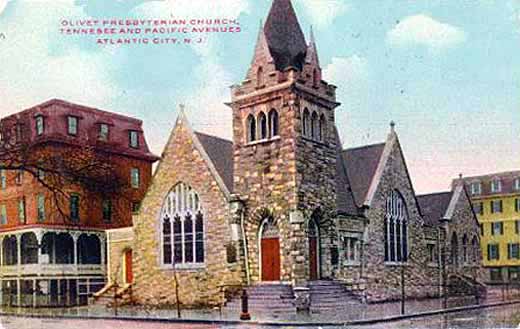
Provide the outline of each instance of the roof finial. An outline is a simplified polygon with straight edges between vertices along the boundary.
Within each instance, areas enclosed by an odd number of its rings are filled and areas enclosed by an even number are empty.
[[[311,24],[310,26],[310,42],[311,44],[315,43],[315,39],[313,30],[313,26]]]
[[[393,133],[395,132],[395,128],[396,124],[393,120],[391,122],[390,120],[390,124],[391,132]]]
[[[185,105],[184,103],[180,103],[179,106],[180,113],[184,115],[185,113]]]
[[[463,174],[461,173],[459,173],[459,179],[462,179],[463,178]]]

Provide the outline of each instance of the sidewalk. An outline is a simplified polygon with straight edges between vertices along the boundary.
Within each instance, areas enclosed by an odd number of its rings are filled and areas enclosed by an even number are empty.
[[[274,325],[309,325],[326,324],[335,325],[348,323],[353,324],[364,324],[388,321],[470,309],[491,306],[505,305],[515,303],[520,303],[520,293],[511,291],[508,295],[503,295],[501,290],[491,290],[487,298],[481,300],[478,306],[474,297],[450,298],[447,303],[447,309],[443,309],[444,299],[408,300],[405,304],[405,316],[400,315],[401,302],[393,302],[374,304],[356,304],[344,310],[336,310],[324,313],[300,314],[252,314],[251,324]],[[101,306],[88,306],[90,307],[43,309],[34,309],[4,308],[0,311],[0,315],[8,315],[34,317],[85,318],[158,321],[234,324],[240,323],[238,314],[222,313],[217,309],[195,310],[182,310],[182,319],[179,320],[175,309],[148,309],[141,307],[119,307],[116,315],[114,309]]]

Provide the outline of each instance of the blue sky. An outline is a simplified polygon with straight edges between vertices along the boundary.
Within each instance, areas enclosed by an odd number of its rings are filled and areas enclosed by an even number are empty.
[[[398,1],[324,0],[292,0],[306,35],[313,24],[325,80],[338,85],[338,99],[343,105],[337,109],[337,123],[345,148],[382,141],[386,138],[391,120],[395,121],[416,190],[421,193],[447,189],[452,178],[459,174],[470,175],[520,168],[520,0],[477,0],[469,1],[437,0]],[[0,31],[6,38],[0,40],[0,115],[12,113],[55,97],[138,117],[144,121],[148,142],[155,153],[160,154],[177,115],[178,104],[184,103],[195,129],[231,138],[231,115],[224,103],[230,99],[228,86],[242,80],[250,63],[260,20],[265,18],[270,5],[269,0],[182,0],[148,1],[64,0],[58,1],[0,0]],[[99,46],[89,37],[74,37],[59,35],[60,21],[93,18],[239,18],[242,33],[210,35],[202,45],[119,46]]]

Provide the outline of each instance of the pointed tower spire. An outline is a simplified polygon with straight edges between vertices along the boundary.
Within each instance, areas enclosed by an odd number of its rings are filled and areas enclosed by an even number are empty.
[[[317,48],[316,44],[312,25],[311,24],[310,31],[310,39],[309,44],[307,49],[306,62],[306,63],[314,65],[316,68],[320,68],[320,66]]]
[[[291,66],[301,70],[306,54],[307,46],[304,35],[302,31],[292,4],[290,0],[273,0],[271,8],[264,27],[264,31],[269,49],[275,62],[276,69],[282,71]]]

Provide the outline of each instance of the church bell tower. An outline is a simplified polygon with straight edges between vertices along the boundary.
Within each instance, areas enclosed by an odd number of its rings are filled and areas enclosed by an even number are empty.
[[[239,84],[232,87],[232,97],[234,152],[234,191],[245,205],[246,234],[249,247],[249,263],[253,281],[287,281],[300,282],[326,276],[329,269],[329,254],[324,236],[320,234],[320,220],[312,216],[318,209],[322,214],[336,209],[335,183],[337,144],[334,109],[340,104],[336,102],[335,91],[336,87],[323,81],[316,45],[312,29],[307,43],[290,0],[274,0],[264,25],[260,27],[253,58],[245,79]],[[316,236],[318,246],[312,247],[310,231]]]

